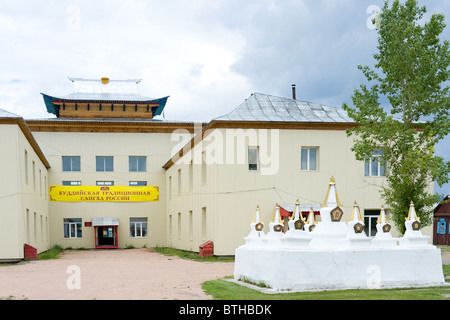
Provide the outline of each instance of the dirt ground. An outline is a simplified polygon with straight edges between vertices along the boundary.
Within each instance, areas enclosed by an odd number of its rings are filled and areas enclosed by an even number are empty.
[[[206,281],[233,275],[234,263],[230,262],[197,262],[160,254],[150,249],[128,249],[126,250],[99,250],[65,251],[61,254],[60,259],[35,261],[6,266],[0,266],[0,299],[11,297],[15,299],[42,300],[163,300],[200,300],[212,298],[203,292],[201,284]],[[442,257],[443,264],[450,264],[450,252],[443,252]]]
[[[64,251],[59,259],[34,261],[8,266],[0,266],[0,299],[11,297],[15,299],[42,300],[154,300],[171,299],[184,300],[199,300],[212,298],[203,292],[201,284],[206,281],[233,275],[234,262],[197,262],[160,254],[150,249],[128,249],[126,250],[102,250]]]

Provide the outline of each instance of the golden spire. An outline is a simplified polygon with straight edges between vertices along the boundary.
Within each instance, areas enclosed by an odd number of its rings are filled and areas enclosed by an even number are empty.
[[[338,192],[337,194],[336,184],[334,176],[333,175],[330,179],[330,181],[327,192],[325,198],[324,202],[321,205],[321,207],[323,207],[327,206],[328,203],[336,203],[337,206],[342,207],[343,207],[343,204],[339,201]],[[332,194],[330,194],[330,191],[332,188],[333,190]]]
[[[408,217],[404,219],[406,220],[410,220],[414,219],[415,220],[420,221],[420,219],[417,215],[415,211],[413,200],[412,202],[411,200],[408,214]]]
[[[280,215],[279,210],[280,212],[280,207],[278,203],[276,203],[276,207],[273,218],[270,222],[271,223],[275,222],[275,220],[279,220],[275,223],[280,223]]]
[[[386,217],[384,205],[381,206],[381,207],[379,219],[377,222],[378,223],[383,223],[381,222],[389,223],[389,219],[388,221]]]
[[[255,214],[255,218],[251,221],[251,223],[255,223],[256,221],[256,223],[260,222],[263,223],[263,219],[262,221],[260,213],[260,208],[258,204],[256,210]]]
[[[363,221],[361,216],[360,209],[356,201],[354,201],[354,203],[352,213],[352,217],[348,220],[350,221],[355,220],[355,218],[357,218],[358,221]],[[357,217],[356,217],[355,216],[355,212],[357,215]]]
[[[311,206],[307,221],[307,224],[317,224],[317,220],[316,222],[314,214],[314,210]]]

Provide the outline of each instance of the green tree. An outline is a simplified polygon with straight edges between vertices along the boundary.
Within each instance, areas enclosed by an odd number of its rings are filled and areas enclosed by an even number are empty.
[[[450,129],[449,112],[450,105],[449,88],[445,83],[450,79],[450,58],[449,41],[440,41],[440,35],[446,26],[444,14],[433,14],[427,22],[422,21],[427,7],[419,7],[416,0],[408,0],[403,4],[395,0],[390,7],[387,0],[380,14],[378,29],[378,53],[373,55],[376,62],[374,70],[366,66],[358,66],[368,81],[353,92],[353,108],[344,103],[343,107],[359,126],[347,131],[348,136],[353,136],[354,142],[352,150],[358,160],[369,161],[376,153],[380,162],[385,164],[386,184],[381,190],[381,196],[389,206],[393,222],[403,234],[405,230],[404,222],[408,212],[410,202],[413,201],[423,226],[430,223],[432,215],[432,207],[442,195],[433,195],[429,187],[434,180],[441,186],[449,181],[450,163],[435,155],[435,145],[447,135]],[[385,107],[381,106],[384,100]]]

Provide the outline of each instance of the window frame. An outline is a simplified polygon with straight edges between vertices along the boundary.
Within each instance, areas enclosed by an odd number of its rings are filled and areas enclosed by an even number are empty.
[[[130,238],[147,238],[148,236],[148,218],[146,217],[136,217],[132,218],[129,218],[130,232]],[[134,230],[134,234],[133,236],[133,232]],[[139,230],[139,234],[138,236],[138,232]]]
[[[81,239],[82,237],[82,218],[63,218],[63,222],[64,230],[63,235],[64,239]],[[66,229],[67,226],[67,231]]]
[[[256,172],[259,171],[260,167],[259,160],[260,160],[259,153],[259,147],[257,146],[250,146],[249,145],[247,154],[248,160],[247,158],[248,167],[248,171],[252,172]],[[256,163],[251,163],[250,160],[250,151],[256,151]],[[252,166],[256,166],[257,167],[252,167]]]
[[[367,177],[385,177],[386,175],[386,165],[383,165],[379,159],[383,156],[383,154],[382,150],[377,149],[371,156],[369,160],[364,161],[364,176]],[[376,174],[373,174],[375,169],[376,169]],[[376,166],[376,168],[373,167]]]
[[[114,181],[96,181],[96,186],[114,186]]]
[[[81,181],[62,181],[62,185],[65,186],[80,186],[82,185]]]
[[[62,156],[62,171],[65,172],[81,172],[81,156]],[[74,167],[74,159],[78,158],[78,170],[75,170]],[[70,160],[70,170],[64,170],[67,169],[67,162],[65,166],[65,160],[68,160],[66,159]]]
[[[147,181],[129,181],[129,186],[136,187],[147,186],[148,182],[147,184]]]
[[[318,171],[318,163],[319,147],[301,147],[300,162],[300,170],[302,171],[309,172],[313,172]],[[311,160],[312,155],[311,150],[315,151],[314,167],[312,170],[311,165],[312,161]],[[306,168],[303,168],[303,163],[304,151],[306,151]]]
[[[96,172],[113,172],[114,170],[114,157],[112,156],[96,156]],[[107,169],[107,160],[111,160],[111,168],[109,169]],[[98,166],[100,165],[99,164],[103,166],[102,168]],[[101,161],[99,163],[99,160],[103,160]]]
[[[147,172],[147,156],[129,156],[129,172]],[[141,167],[142,169],[142,165],[143,164],[139,165],[139,159],[144,159],[145,162],[143,166],[143,170],[140,170]],[[132,170],[132,160],[136,159],[134,160],[136,160],[136,165],[135,163],[136,170]]]

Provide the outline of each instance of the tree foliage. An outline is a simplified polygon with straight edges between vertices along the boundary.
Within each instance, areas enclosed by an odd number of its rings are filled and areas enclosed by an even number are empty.
[[[404,233],[404,222],[408,212],[410,201],[414,202],[416,211],[421,219],[422,225],[427,225],[432,218],[432,207],[441,196],[432,194],[430,187],[434,180],[441,186],[449,181],[450,163],[435,155],[435,145],[449,133],[450,126],[449,115],[450,102],[449,97],[449,87],[445,84],[450,78],[450,58],[449,41],[440,41],[440,35],[446,26],[444,14],[434,14],[424,23],[423,18],[427,11],[426,7],[419,7],[417,0],[408,0],[403,4],[396,0],[390,6],[387,0],[380,14],[378,33],[378,52],[373,55],[376,63],[374,71],[367,66],[358,66],[368,81],[353,92],[352,100],[354,107],[343,104],[350,117],[360,124],[357,128],[348,130],[347,134],[354,137],[355,142],[352,148],[358,160],[367,161],[378,150],[383,151],[379,160],[386,165],[386,184],[381,191],[381,195],[389,206],[393,220],[400,231]]]

